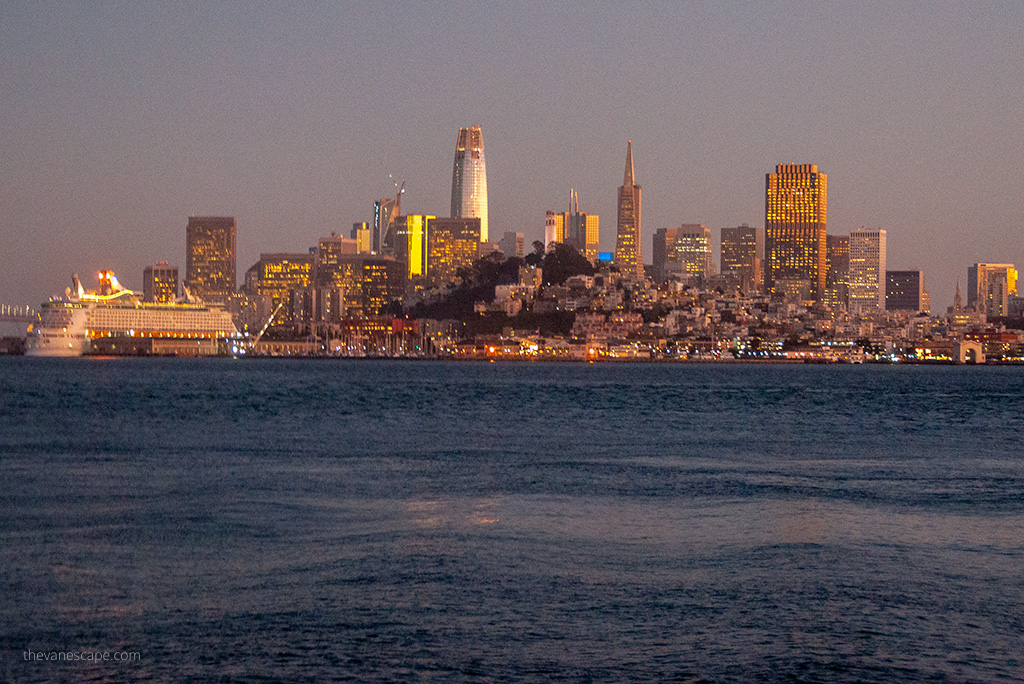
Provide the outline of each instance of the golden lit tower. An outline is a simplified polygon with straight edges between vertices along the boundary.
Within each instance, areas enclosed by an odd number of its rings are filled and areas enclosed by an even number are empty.
[[[476,125],[469,128],[462,128],[459,133],[453,169],[451,201],[451,218],[480,218],[480,243],[489,241],[488,224],[488,203],[486,169],[481,127]]]
[[[765,268],[764,272],[766,293],[778,296],[784,289],[782,281],[791,286],[797,281],[804,281],[811,298],[819,300],[825,290],[826,266],[826,231],[827,175],[818,172],[816,164],[777,165],[776,172],[766,174]]]
[[[615,259],[623,274],[634,275],[638,278],[643,278],[644,272],[640,241],[641,223],[641,187],[635,184],[631,140],[628,144],[623,186],[618,190],[617,238]]]

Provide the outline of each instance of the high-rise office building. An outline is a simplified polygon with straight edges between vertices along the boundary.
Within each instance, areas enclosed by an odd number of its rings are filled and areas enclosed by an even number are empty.
[[[152,266],[145,266],[143,277],[143,298],[145,302],[166,303],[172,303],[178,298],[178,267],[169,265],[165,260]]]
[[[378,254],[382,254],[386,247],[385,243],[390,237],[389,232],[393,221],[400,213],[400,194],[394,198],[383,198],[374,202],[374,211],[372,233],[371,232],[372,251]]]
[[[618,189],[617,234],[615,259],[623,274],[642,279],[644,275],[644,269],[641,246],[641,187],[635,184],[631,140],[627,146],[627,153],[623,185]]]
[[[673,276],[692,279],[701,283],[711,274],[712,258],[711,230],[702,224],[685,224],[677,228],[662,228],[655,232],[652,255],[653,265],[652,274],[656,282],[661,282]]]
[[[886,275],[886,310],[892,311],[901,310],[916,312],[927,312],[930,308],[930,299],[926,290],[923,272],[919,270],[901,270],[897,271],[887,270]]]
[[[570,207],[563,219],[565,231],[564,239],[565,243],[573,247],[593,263],[597,258],[597,254],[599,235],[599,215],[583,213],[579,211],[578,195],[575,190],[570,189]]]
[[[525,249],[525,237],[522,232],[506,231],[503,237],[499,243],[499,248],[507,258],[523,258]]]
[[[335,316],[377,315],[389,307],[392,301],[403,296],[405,284],[405,266],[390,256],[374,256],[363,254],[353,254],[346,241],[340,245],[329,239],[322,239],[318,245],[315,284],[322,295],[321,312],[333,307]],[[338,302],[334,292],[342,294]]]
[[[744,289],[748,291],[761,289],[763,276],[762,271],[764,252],[764,229],[743,224],[736,228],[721,228],[720,257],[720,270],[722,274],[734,273],[739,276]]]
[[[849,289],[849,263],[850,249],[849,236],[841,235],[827,235],[826,246],[826,284],[822,302],[834,310],[846,309],[848,305]]]
[[[295,293],[302,291],[310,286],[315,276],[317,259],[316,249],[306,253],[283,253],[261,254],[258,262],[248,269],[245,280],[246,294],[254,297],[258,296],[270,298],[271,311],[276,311],[279,304],[283,304],[275,316],[271,328],[278,330],[289,329],[299,322],[298,318],[302,312],[293,305]],[[322,243],[329,239],[321,239]]]
[[[488,242],[488,203],[486,169],[481,127],[475,124],[470,128],[462,128],[459,133],[453,168],[451,200],[451,218],[480,218],[480,242]]]
[[[977,312],[993,316],[1007,316],[1009,307],[1009,297],[1017,294],[1017,285],[1018,273],[1013,263],[977,263],[968,268],[967,299],[967,306]]]
[[[426,272],[427,248],[427,223],[435,217],[424,215],[408,215],[397,217],[393,225],[394,239],[389,247],[396,260],[405,265],[405,277],[410,280],[424,276]]]
[[[775,173],[766,174],[765,265],[764,272],[766,293],[779,297],[784,289],[789,289],[803,280],[811,299],[820,299],[825,288],[826,268],[827,175],[818,172],[816,164],[784,165],[779,164]],[[780,280],[789,281],[784,288],[779,285]]]
[[[236,275],[236,219],[232,217],[209,217],[189,216],[186,237],[186,271],[185,284],[192,295],[208,303],[226,305],[235,291]]]
[[[849,287],[848,306],[851,313],[859,313],[871,310],[884,310],[886,302],[886,231],[881,229],[873,230],[860,229],[851,232],[849,238]]]
[[[356,240],[357,249],[357,253],[364,254],[369,254],[372,250],[372,230],[369,223],[365,222],[354,222],[352,228],[350,238]]]
[[[594,264],[597,259],[597,255],[599,236],[599,216],[595,214],[580,213],[579,209],[578,196],[574,189],[570,189],[569,204],[569,211],[559,214],[549,210],[546,215],[545,226],[545,245],[550,249],[553,243],[564,243],[571,246]]]
[[[444,218],[433,218],[428,221],[427,260],[426,276],[429,282],[436,284],[453,281],[459,269],[469,267],[478,256],[480,245],[481,220],[477,218],[464,219]]]

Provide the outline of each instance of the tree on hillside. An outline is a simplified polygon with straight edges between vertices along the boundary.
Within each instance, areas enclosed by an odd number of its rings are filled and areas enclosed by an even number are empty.
[[[564,243],[556,244],[554,249],[545,256],[542,264],[544,285],[556,285],[564,283],[568,278],[577,275],[594,275],[593,265],[577,250],[573,247]]]

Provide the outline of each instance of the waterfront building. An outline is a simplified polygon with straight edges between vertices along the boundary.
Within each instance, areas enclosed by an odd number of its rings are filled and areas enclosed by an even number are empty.
[[[479,255],[481,218],[431,218],[428,222],[427,256],[426,277],[430,283],[437,284],[454,281],[460,268],[469,268]]]
[[[967,307],[979,313],[984,313],[991,316],[1008,316],[1010,296],[1017,295],[1017,283],[1018,273],[1013,263],[976,263],[968,268],[967,297]]]
[[[360,255],[342,255],[333,263],[319,265],[317,273],[317,288],[322,291],[322,310],[332,309],[332,317],[371,316],[387,313],[393,302],[403,296],[405,289],[405,265],[390,256]],[[340,304],[333,300],[336,292],[340,292]]]
[[[825,291],[822,301],[833,310],[846,309],[848,305],[849,289],[849,236],[843,235],[828,235],[826,243],[826,282]]]
[[[173,303],[178,297],[178,282],[179,272],[177,266],[171,266],[164,260],[154,265],[145,267],[143,277],[143,301],[153,303]]]
[[[226,306],[235,290],[236,276],[236,219],[232,217],[189,216],[186,235],[186,269],[185,284],[192,296],[208,303]]]
[[[885,281],[886,265],[886,231],[881,229],[873,230],[860,229],[851,232],[849,239],[849,286],[848,307],[851,313],[859,313],[872,310],[884,310],[886,302]]]
[[[478,124],[468,128],[462,128],[459,133],[453,168],[450,217],[466,219],[476,218],[480,219],[479,242],[487,242],[489,238],[487,179],[482,130]]]
[[[925,280],[922,270],[887,270],[886,275],[886,285],[885,294],[886,300],[885,309],[890,311],[903,310],[915,312],[928,312],[930,308],[930,299],[925,287]]]
[[[305,253],[281,253],[261,254],[258,262],[248,269],[245,278],[245,293],[253,297],[270,297],[271,312],[277,309],[278,305],[283,304],[273,319],[272,328],[279,330],[289,330],[300,322],[301,309],[295,305],[293,294],[310,286],[314,278],[318,256],[314,251]],[[330,242],[327,238],[320,242]]]
[[[638,279],[643,279],[644,273],[641,245],[641,187],[635,184],[635,180],[631,141],[628,142],[623,185],[618,189],[617,216],[617,233],[615,259],[623,275]]]
[[[506,231],[502,239],[499,243],[499,248],[507,258],[515,257],[522,258],[525,252],[525,238],[524,234],[520,232]]]
[[[702,224],[685,224],[677,228],[666,228],[658,229],[655,234],[652,254],[653,262],[652,276],[656,282],[662,282],[673,276],[683,279],[688,279],[701,283],[711,275],[712,257],[711,230]]]
[[[368,254],[373,251],[372,240],[372,229],[369,223],[365,222],[354,222],[352,228],[350,238],[356,240],[357,249],[357,253],[362,254]]]
[[[807,281],[810,299],[820,299],[825,288],[826,262],[827,175],[818,171],[817,166],[812,164],[792,165],[779,164],[775,173],[766,174],[765,211],[765,288],[767,293],[775,297],[782,296],[775,282],[781,279],[789,281]]]
[[[720,236],[720,270],[722,274],[734,273],[738,276],[745,291],[758,291],[762,288],[763,276],[764,240],[764,229],[743,224],[734,228],[722,228]]]

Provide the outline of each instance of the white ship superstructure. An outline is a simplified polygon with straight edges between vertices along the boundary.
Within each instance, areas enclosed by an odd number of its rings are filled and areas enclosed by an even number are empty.
[[[154,351],[159,341],[195,341],[207,351],[216,347],[217,340],[239,337],[230,313],[223,309],[194,302],[177,302],[170,304],[142,302],[139,294],[120,285],[113,272],[105,271],[99,273],[100,290],[85,293],[76,275],[73,280],[74,288],[67,288],[65,297],[56,297],[43,304],[39,322],[28,335],[26,354],[38,356],[78,356],[89,351],[97,338],[121,338],[136,341],[152,338]]]

